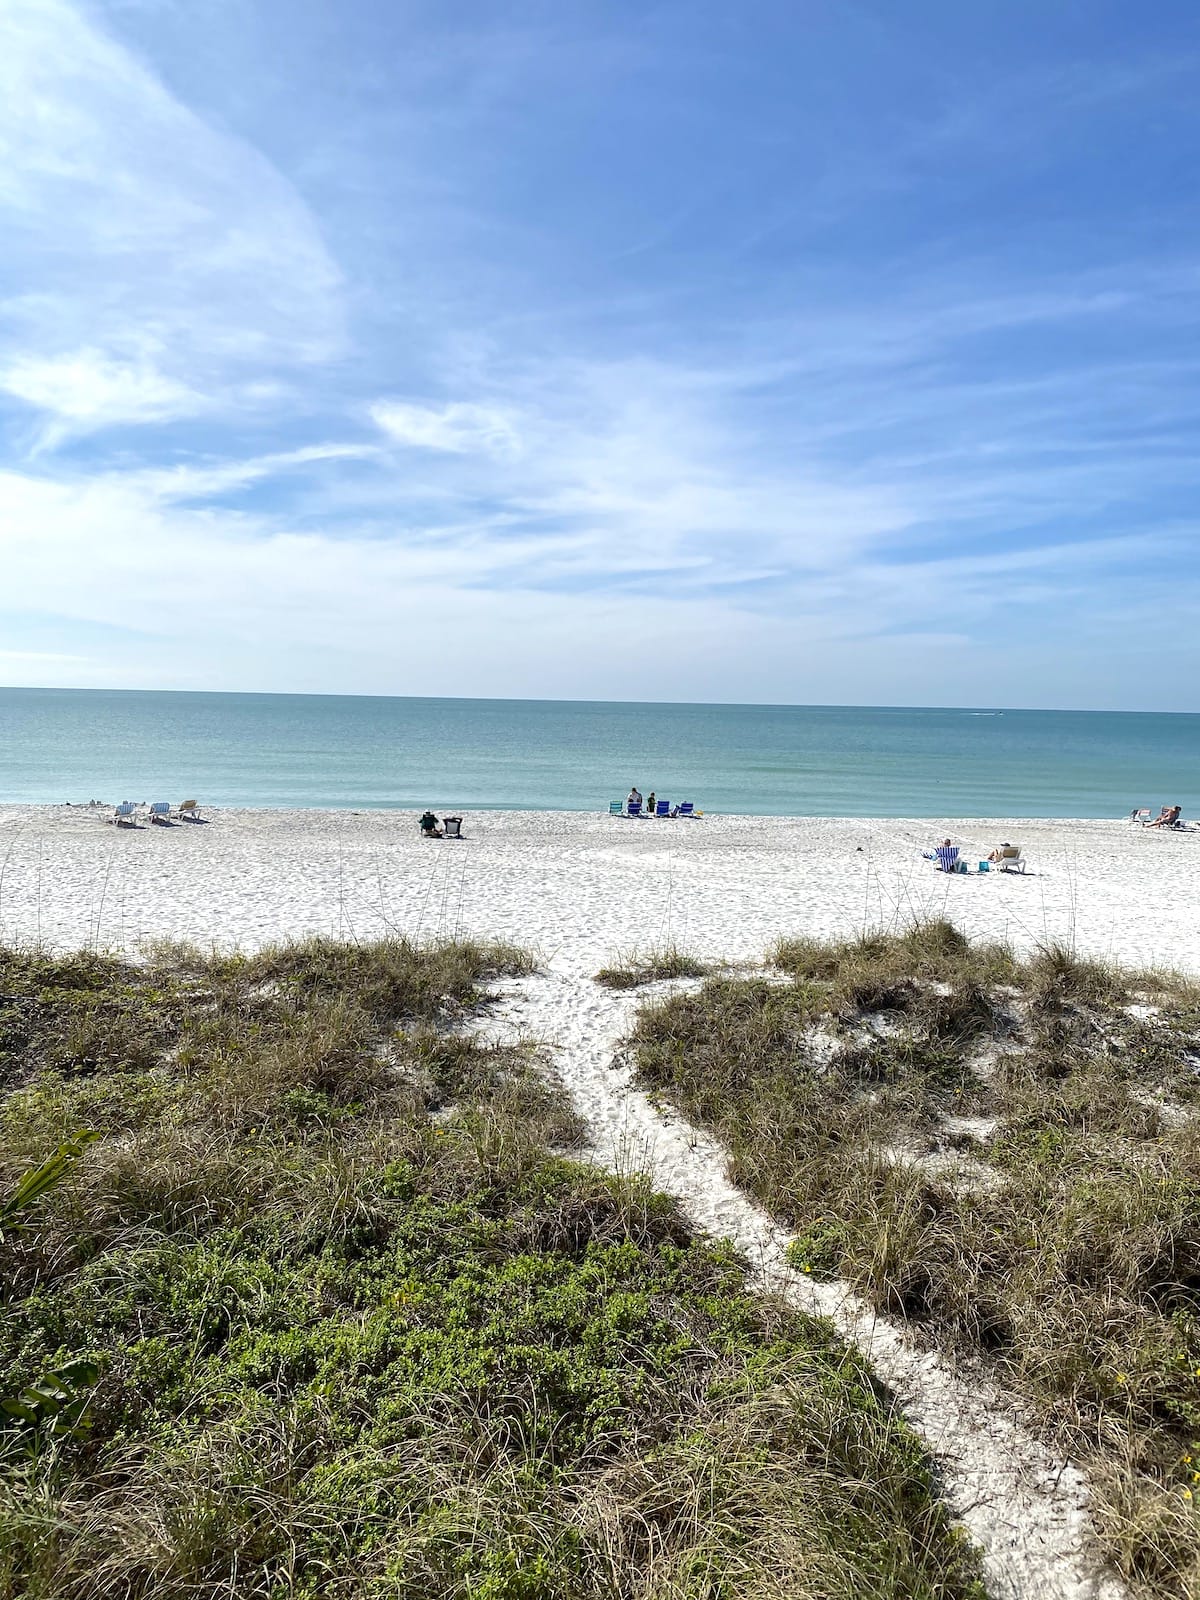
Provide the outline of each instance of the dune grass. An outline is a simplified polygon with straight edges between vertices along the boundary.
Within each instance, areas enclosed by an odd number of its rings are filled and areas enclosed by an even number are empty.
[[[482,1004],[487,979],[528,966],[519,952],[480,944],[350,946],[314,940],[243,958],[159,946],[144,964],[0,952],[0,1196],[72,1131],[95,1130],[65,1178],[1,1232],[0,1397],[20,1392],[33,1376],[86,1357],[98,1373],[82,1425],[54,1429],[14,1416],[0,1431],[0,1597],[62,1600],[776,1600],[893,1596],[924,1600],[980,1600],[973,1552],[950,1528],[923,1455],[890,1401],[824,1326],[745,1292],[743,1270],[727,1249],[696,1238],[673,1205],[641,1184],[562,1157],[582,1133],[564,1097],[531,1050],[483,1046],[457,1026]]]
[[[644,1008],[634,1036],[642,1081],[725,1141],[733,1175],[795,1233],[791,1257],[810,1274],[846,1278],[876,1306],[921,1328],[932,1342],[987,1356],[1038,1411],[1048,1431],[1086,1459],[1097,1485],[1096,1525],[1122,1572],[1149,1593],[1200,1593],[1200,1270],[1200,995],[1186,982],[1163,976],[1126,974],[1053,947],[1023,962],[1003,947],[973,944],[940,920],[899,934],[835,943],[784,940],[773,957],[790,982],[710,980],[700,992]]]
[[[632,951],[619,957],[615,965],[605,967],[596,972],[595,981],[606,987],[619,990],[636,988],[658,981],[683,978],[699,978],[707,976],[711,970],[709,965],[672,944],[643,951]]]

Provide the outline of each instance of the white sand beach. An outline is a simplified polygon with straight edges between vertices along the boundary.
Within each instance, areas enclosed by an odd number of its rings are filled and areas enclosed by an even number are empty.
[[[487,1028],[544,1041],[591,1132],[594,1158],[626,1170],[644,1170],[681,1200],[696,1223],[735,1240],[761,1278],[805,1308],[827,1315],[876,1367],[937,1459],[949,1505],[980,1546],[992,1596],[1117,1600],[1124,1588],[1099,1562],[1088,1528],[1086,1478],[1034,1437],[1020,1409],[976,1368],[956,1368],[862,1305],[843,1285],[816,1285],[784,1263],[785,1239],[765,1214],[729,1182],[721,1147],[638,1090],[621,1049],[641,996],[612,993],[590,981],[600,964],[623,953],[668,943],[725,963],[758,960],[784,934],[846,935],[944,913],[969,934],[1005,938],[1024,951],[1049,940],[1129,964],[1200,970],[1200,834],[1137,829],[1124,822],[710,817],[697,821],[635,821],[575,813],[480,813],[466,816],[462,842],[421,839],[413,812],[212,811],[206,824],[116,830],[87,808],[0,807],[0,939],[64,949],[86,945],[134,954],[144,940],[163,937],[243,948],[312,932],[364,939],[392,932],[418,938],[469,934],[507,938],[536,950],[540,972],[506,985]],[[1002,840],[1020,844],[1026,873],[941,875],[919,853],[948,834],[973,866]]]
[[[696,820],[631,820],[581,813],[484,812],[466,815],[461,842],[421,839],[413,812],[227,810],[208,813],[205,824],[116,830],[87,808],[51,806],[0,806],[0,938],[66,948],[88,945],[133,953],[142,939],[164,937],[247,946],[312,932],[367,938],[390,932],[421,938],[459,933],[501,936],[534,948],[548,969],[582,976],[621,951],[671,942],[702,956],[735,961],[759,958],[779,934],[846,935],[942,912],[971,934],[1004,938],[1024,950],[1046,941],[1070,942],[1083,954],[1196,970],[1200,965],[1200,833],[1137,828],[1123,821],[824,819],[715,816]],[[1026,874],[947,875],[935,871],[919,852],[948,835],[972,865],[1002,840],[1018,843],[1029,865]]]

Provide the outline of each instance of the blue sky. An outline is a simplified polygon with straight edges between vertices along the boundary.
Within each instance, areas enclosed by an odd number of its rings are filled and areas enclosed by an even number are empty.
[[[1192,5],[1069,0],[678,3],[355,0],[0,0],[0,683],[610,698],[1198,709],[1200,327],[1200,15]]]

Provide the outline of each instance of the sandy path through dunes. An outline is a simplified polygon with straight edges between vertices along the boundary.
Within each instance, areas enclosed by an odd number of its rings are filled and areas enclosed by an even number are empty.
[[[831,1318],[840,1333],[861,1352],[891,1391],[936,1459],[949,1507],[982,1551],[988,1588],[995,1600],[1122,1600],[1128,1591],[1100,1562],[1089,1531],[1087,1482],[1075,1466],[1051,1454],[1028,1432],[1016,1408],[975,1373],[911,1346],[897,1327],[879,1318],[844,1286],[818,1284],[787,1266],[784,1252],[789,1237],[725,1177],[726,1155],[717,1143],[669,1111],[659,1111],[634,1084],[621,1048],[640,1002],[680,986],[654,985],[635,995],[610,992],[571,974],[551,971],[507,985],[485,1032],[499,1039],[530,1036],[551,1046],[559,1072],[593,1135],[595,1159],[616,1170],[648,1173],[657,1187],[680,1198],[692,1221],[715,1235],[730,1238],[752,1265],[757,1283],[782,1293],[803,1311]]]

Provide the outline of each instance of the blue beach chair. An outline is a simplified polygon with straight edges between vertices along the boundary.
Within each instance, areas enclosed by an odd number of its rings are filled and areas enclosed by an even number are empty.
[[[151,823],[169,823],[171,807],[169,802],[157,802],[150,805],[148,815]]]
[[[670,817],[670,803],[666,800],[657,800],[655,815],[658,817]]]
[[[948,846],[942,845],[931,851],[922,852],[923,858],[936,863],[938,870],[946,872],[954,872],[958,871],[959,848],[954,846]]]
[[[609,801],[609,816],[622,816],[624,809],[624,804],[619,800]]]
[[[682,802],[677,809],[676,815],[680,817],[694,817],[694,802]]]
[[[111,819],[117,826],[134,825],[133,821],[135,808],[134,803],[129,801],[123,801],[115,809]]]
[[[626,814],[631,817],[639,817],[642,812],[642,802],[638,801],[629,801]]]

